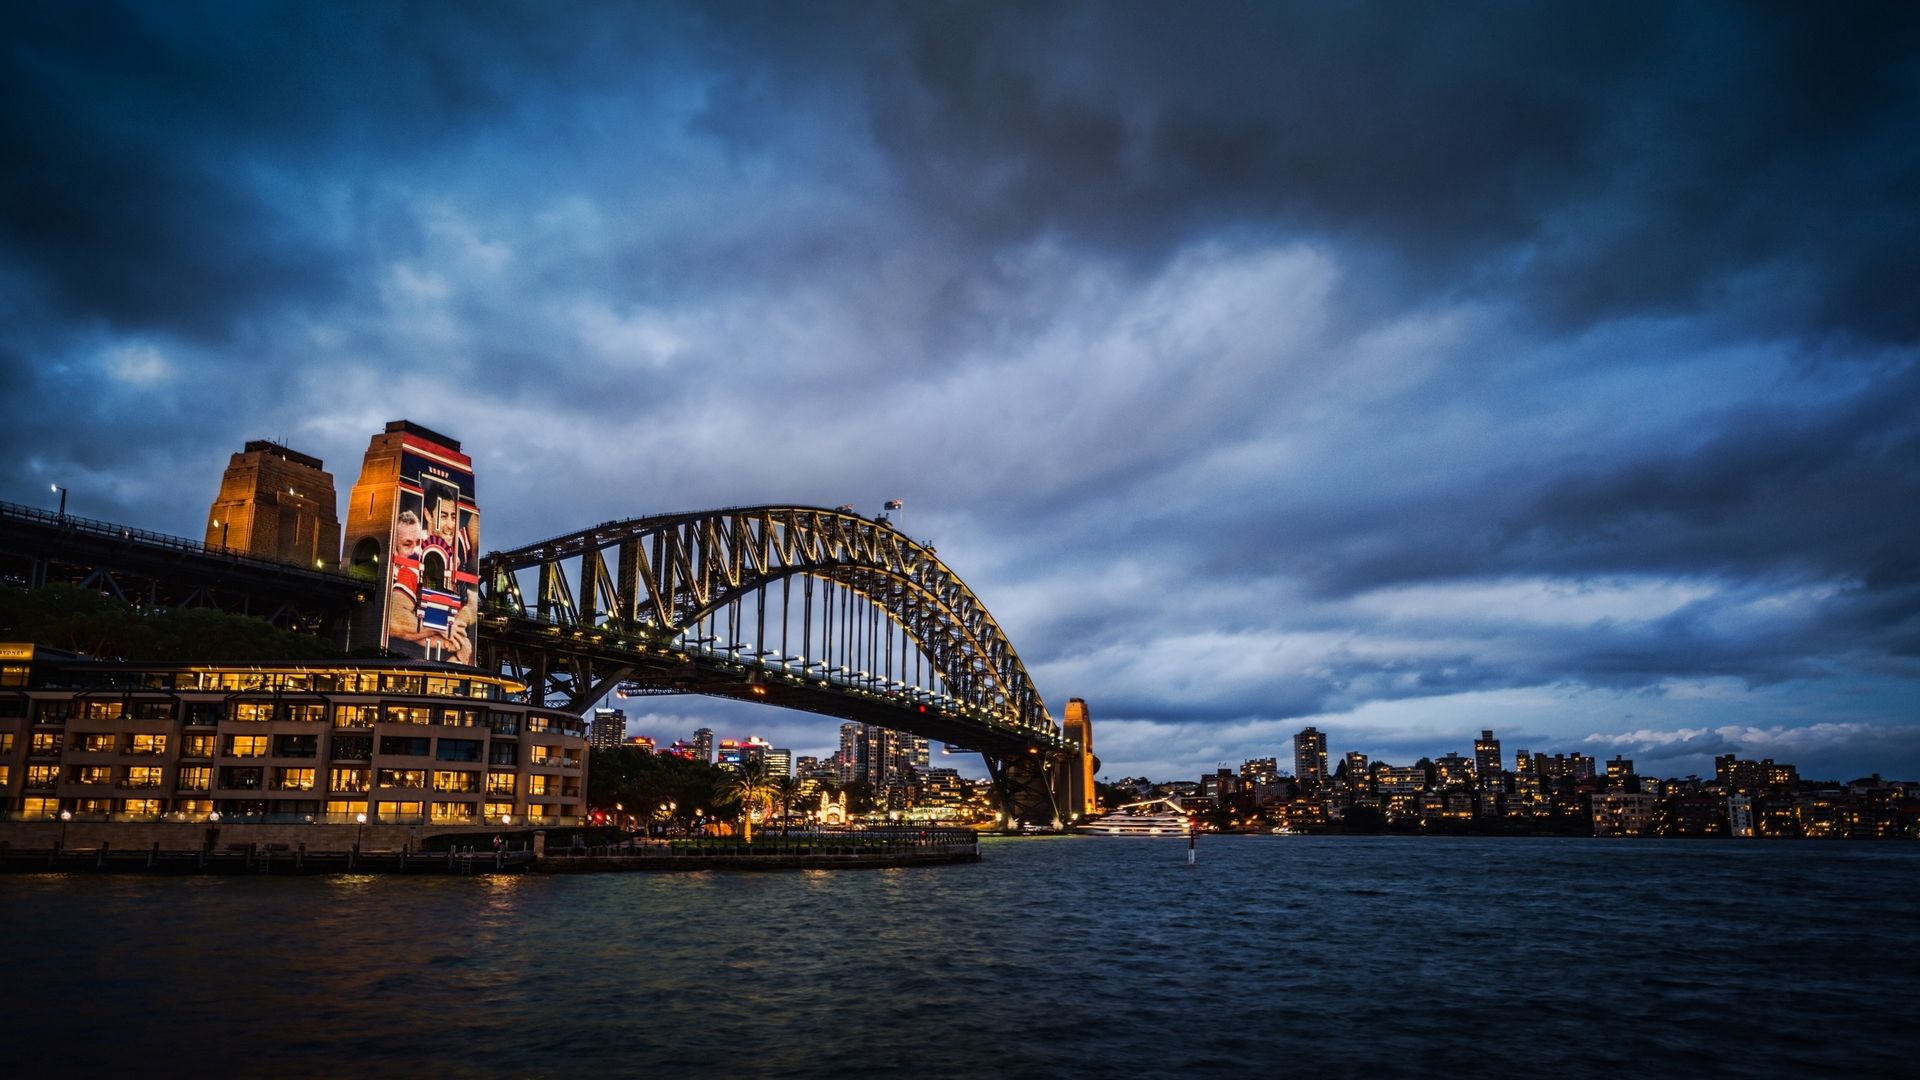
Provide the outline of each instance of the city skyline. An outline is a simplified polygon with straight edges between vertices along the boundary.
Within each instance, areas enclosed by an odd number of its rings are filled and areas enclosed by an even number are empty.
[[[1603,9],[1291,5],[1191,9],[1128,4],[437,7],[140,4],[22,9],[9,24],[0,129],[12,153],[0,213],[0,498],[194,538],[231,452],[261,437],[331,462],[356,460],[380,423],[402,414],[463,440],[494,549],[641,513],[760,503],[853,504],[930,543],[993,611],[1059,720],[1070,697],[1087,699],[1102,775],[1186,776],[1288,751],[1301,728],[1396,763],[1464,751],[1484,728],[1513,745],[1635,760],[1650,773],[1707,774],[1716,754],[1795,761],[1805,776],[1920,776],[1920,316],[1906,295],[1919,258],[1920,18],[1909,8],[1813,9],[1626,4]],[[802,755],[832,750],[833,719],[689,699],[630,716],[632,731],[750,730]]]

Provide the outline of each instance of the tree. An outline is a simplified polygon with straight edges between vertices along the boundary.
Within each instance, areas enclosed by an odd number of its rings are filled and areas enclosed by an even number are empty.
[[[341,655],[330,643],[314,636],[282,630],[262,619],[229,614],[205,608],[138,608],[95,591],[55,582],[35,590],[0,589],[0,637],[36,643],[105,660],[142,661],[219,661],[232,662],[327,659]]]
[[[754,809],[765,806],[773,794],[772,779],[763,758],[753,757],[743,760],[721,784],[720,793],[728,802],[737,802],[741,808],[745,843],[752,844],[752,813]]]
[[[1385,816],[1379,808],[1369,805],[1362,804],[1353,806],[1347,810],[1340,824],[1340,831],[1349,834],[1377,834],[1387,831],[1388,823]]]
[[[805,782],[794,776],[781,776],[773,779],[771,784],[773,793],[780,803],[782,810],[782,836],[788,835],[788,825],[791,815],[791,806],[794,799],[800,795]]]

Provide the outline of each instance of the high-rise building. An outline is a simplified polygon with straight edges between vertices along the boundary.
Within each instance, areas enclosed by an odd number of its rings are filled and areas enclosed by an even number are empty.
[[[715,738],[712,729],[703,727],[696,730],[693,734],[693,746],[694,760],[713,765],[715,761]]]
[[[1278,776],[1277,759],[1269,757],[1245,760],[1240,768],[1239,774],[1242,781],[1249,784],[1271,784],[1277,781]]]
[[[233,454],[209,513],[205,542],[208,547],[308,568],[334,569],[340,557],[341,527],[338,519],[334,481],[321,460],[263,439],[246,443],[243,452]]]
[[[1313,727],[1308,727],[1294,736],[1295,777],[1301,784],[1318,785],[1326,780],[1328,763],[1325,735]]]
[[[844,785],[862,777],[862,749],[861,732],[864,725],[849,722],[841,724],[839,735],[839,747],[834,755],[835,771],[838,782]]]
[[[1501,770],[1501,744],[1493,735],[1492,730],[1483,730],[1480,739],[1475,742],[1474,748],[1475,770],[1480,777],[1497,777]]]
[[[792,750],[784,748],[769,747],[762,749],[760,757],[766,762],[768,777],[775,779],[787,778],[794,776],[794,766]]]
[[[597,749],[618,747],[625,741],[626,717],[622,710],[615,708],[599,708],[594,710],[589,739],[590,746]]]
[[[1097,760],[1093,754],[1090,713],[1084,699],[1069,698],[1062,721],[1062,734],[1069,741],[1078,743],[1079,751],[1067,760],[1067,786],[1064,812],[1069,820],[1089,816],[1096,812],[1096,794],[1095,779]]]
[[[346,572],[380,584],[378,602],[366,605],[352,627],[352,645],[378,644],[395,655],[464,664],[476,664],[478,601],[479,522],[472,465],[456,440],[400,419],[372,438],[349,501],[344,539]]]

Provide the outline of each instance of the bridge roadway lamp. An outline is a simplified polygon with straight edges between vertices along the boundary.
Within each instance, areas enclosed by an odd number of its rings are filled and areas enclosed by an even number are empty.
[[[50,484],[51,491],[59,494],[59,517],[64,518],[68,489],[57,484],[57,483]]]

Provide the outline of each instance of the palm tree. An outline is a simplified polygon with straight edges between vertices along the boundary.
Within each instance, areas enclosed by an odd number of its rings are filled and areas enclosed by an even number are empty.
[[[795,776],[780,776],[772,779],[772,793],[778,800],[782,808],[782,836],[788,835],[788,825],[791,815],[791,805],[794,799],[801,794],[804,782]]]
[[[752,844],[752,811],[767,804],[773,792],[772,781],[764,758],[754,757],[743,760],[736,768],[736,772],[722,781],[722,790],[729,801],[738,801],[742,810],[745,843]]]

